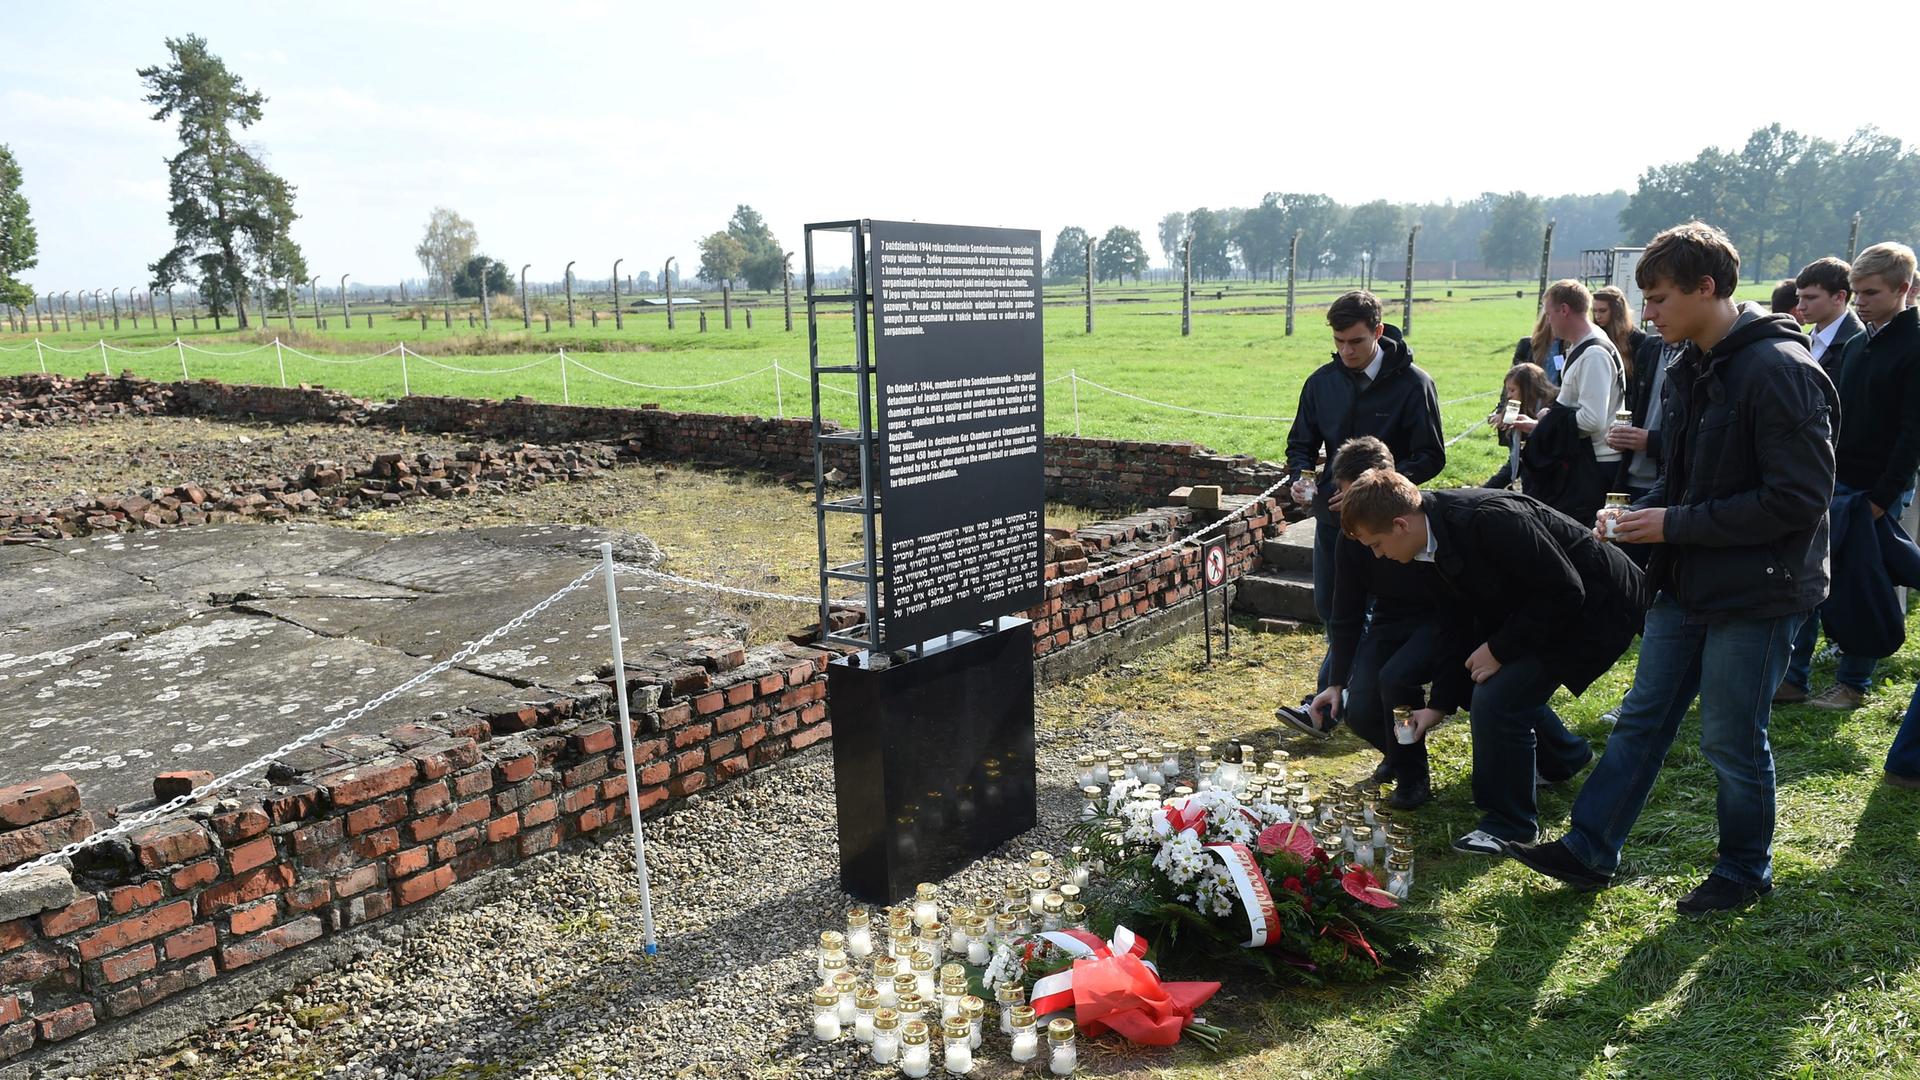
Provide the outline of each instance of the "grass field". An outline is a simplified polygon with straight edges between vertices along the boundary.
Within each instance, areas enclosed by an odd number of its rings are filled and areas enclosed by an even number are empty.
[[[809,414],[804,306],[797,308],[795,332],[784,332],[777,293],[749,331],[737,310],[732,331],[721,330],[718,310],[709,311],[709,332],[699,333],[695,311],[677,311],[674,331],[659,310],[628,315],[620,332],[603,316],[600,326],[546,331],[497,320],[493,333],[470,332],[459,317],[450,331],[435,316],[423,332],[418,321],[386,314],[342,332],[335,308],[329,331],[315,334],[308,319],[293,336],[277,317],[264,330],[182,333],[190,377],[276,384],[283,361],[287,382],[327,385],[372,398],[401,395],[404,377],[398,355],[365,359],[402,342],[419,355],[409,357],[404,382],[413,393],[503,397],[521,394],[547,400],[626,405],[655,402],[668,409],[793,416]],[[1284,284],[1237,282],[1196,287],[1192,337],[1180,337],[1178,288],[1100,286],[1093,335],[1083,333],[1083,314],[1073,290],[1049,289],[1045,314],[1047,431],[1096,437],[1195,441],[1221,451],[1280,457],[1302,378],[1330,354],[1330,337],[1320,308],[1347,283],[1300,283],[1295,335],[1284,334]],[[1409,343],[1438,385],[1447,435],[1473,432],[1453,448],[1441,484],[1478,483],[1497,469],[1499,455],[1489,429],[1474,426],[1489,410],[1516,339],[1531,330],[1534,288],[1521,284],[1418,282]],[[22,336],[0,336],[0,374],[47,369],[72,374],[103,369],[102,333],[75,331]],[[106,330],[105,365],[160,379],[179,378],[182,360],[171,329]],[[822,363],[851,357],[851,324],[844,314],[822,318]],[[842,422],[854,418],[853,396],[828,391],[821,411]],[[570,355],[564,393],[558,359],[535,363],[564,348]],[[309,355],[274,350],[276,337]],[[1389,319],[1400,322],[1400,303],[1389,303]],[[1148,405],[1110,390],[1165,403]],[[1231,415],[1213,417],[1165,405]],[[589,370],[649,386],[630,386]],[[769,370],[776,362],[796,377]]]

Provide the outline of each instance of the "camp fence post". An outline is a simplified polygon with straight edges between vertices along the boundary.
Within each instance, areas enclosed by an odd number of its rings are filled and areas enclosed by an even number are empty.
[[[600,544],[608,610],[608,631],[612,646],[613,678],[616,693],[627,784],[626,802],[632,829],[634,855],[640,890],[645,954],[651,956],[657,953],[639,798],[640,790],[636,773],[618,604],[618,595],[612,552],[612,543]]]

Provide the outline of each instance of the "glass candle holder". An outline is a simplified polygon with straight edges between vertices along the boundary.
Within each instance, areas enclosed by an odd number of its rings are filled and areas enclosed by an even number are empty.
[[[1097,784],[1100,778],[1096,759],[1092,754],[1079,755],[1076,761],[1076,776],[1079,786],[1083,787]]]
[[[842,1032],[842,1025],[838,1015],[838,993],[834,987],[822,985],[811,992],[814,1037],[820,1041],[831,1041],[839,1038]]]
[[[916,991],[901,994],[897,1011],[901,1018],[902,1024],[915,1020],[926,1022],[931,1019],[938,1020],[933,1015],[936,1008],[931,1002]]]
[[[986,1004],[982,998],[970,994],[962,999],[962,1017],[969,1025],[969,1044],[971,1049],[979,1050],[983,1039],[983,1028]]]
[[[1196,768],[1196,783],[1199,791],[1213,790],[1215,783],[1214,779],[1219,767],[1217,763],[1209,758],[1203,758],[1198,760]]]
[[[1180,748],[1178,743],[1169,741],[1161,743],[1161,754],[1160,769],[1166,779],[1170,780],[1175,777],[1181,775],[1181,769]]]
[[[936,963],[932,954],[924,950],[917,950],[909,961],[909,969],[916,981],[915,991],[924,999],[932,999],[936,991]]]
[[[1042,930],[1047,931],[1057,931],[1063,927],[1063,915],[1066,902],[1064,897],[1059,891],[1049,891],[1043,901],[1042,920]]]
[[[874,1037],[874,1020],[880,1006],[878,991],[871,987],[864,987],[857,990],[855,996],[854,1034],[857,1041],[863,1044],[870,1044]]]
[[[1390,855],[1386,863],[1387,873],[1385,889],[1396,898],[1403,901],[1409,898],[1413,877],[1410,857]]]
[[[996,947],[1007,944],[1018,934],[1018,917],[1010,912],[1002,912],[994,917],[994,943]]]
[[[937,902],[937,887],[931,883],[919,883],[916,888],[915,898],[911,910],[913,922],[918,926],[924,927],[939,921]]]
[[[1630,496],[1625,493],[1608,493],[1605,498],[1605,504],[1600,514],[1604,529],[1604,534],[1608,540],[1616,540],[1616,530],[1618,518],[1629,510],[1631,502]]]
[[[1138,781],[1142,781],[1139,755],[1134,750],[1127,750],[1121,754],[1122,768],[1126,777]]]
[[[891,957],[883,954],[875,959],[872,974],[872,984],[880,999],[880,1007],[891,1008],[897,1003],[896,980],[898,973],[898,962]]]
[[[975,913],[969,920],[968,927],[967,962],[976,966],[985,966],[991,960],[991,951],[988,938],[988,922],[984,916]]]
[[[1031,872],[1028,878],[1027,907],[1030,915],[1039,915],[1043,912],[1045,899],[1052,886],[1051,873],[1045,870]]]
[[[1065,929],[1084,931],[1089,929],[1087,921],[1087,906],[1077,902],[1071,902],[1066,905],[1062,915]]]
[[[1048,1058],[1049,1073],[1058,1076],[1072,1075],[1077,1069],[1077,1050],[1075,1044],[1075,1026],[1072,1020],[1058,1017],[1047,1024]]]
[[[1013,1011],[1025,1003],[1025,989],[1019,982],[1010,981],[999,984],[995,989],[995,1000],[1000,1009],[1000,1031],[1005,1034],[1013,1034]]]
[[[1092,785],[1082,786],[1081,792],[1084,802],[1080,815],[1082,821],[1092,820],[1102,814],[1103,805],[1102,788]]]
[[[888,910],[888,951],[895,957],[903,960],[911,955],[914,930],[911,920],[911,909],[906,907],[895,907]]]
[[[870,1051],[871,1058],[878,1064],[890,1064],[897,1060],[900,1050],[900,1015],[892,1008],[882,1008],[875,1011],[873,1022],[873,1038]]]
[[[849,961],[846,953],[838,948],[826,948],[822,947],[817,964],[817,976],[822,983],[830,982],[835,973],[850,969]],[[841,936],[836,932],[830,931],[822,934],[823,943],[829,937],[837,939]]]
[[[1036,1017],[1032,1008],[1024,1004],[1010,1009],[1009,1031],[1011,1035],[1011,1056],[1014,1061],[1024,1063],[1037,1058],[1039,1051],[1039,1037],[1036,1024]]]
[[[942,1028],[943,1060],[945,1071],[952,1075],[965,1075],[972,1070],[973,1060],[968,1027],[965,1020],[957,1018],[943,1022]]]
[[[872,920],[869,910],[864,907],[856,907],[848,909],[845,936],[847,951],[852,958],[864,960],[871,956],[873,949]]]
[[[1409,706],[1396,706],[1393,710],[1393,729],[1396,742],[1402,745],[1412,745],[1420,740],[1413,718],[1413,709]]]
[[[891,979],[891,1001],[886,1003],[887,1007],[904,1011],[904,1004],[909,995],[918,997],[918,985],[916,976],[909,972],[901,972]]]
[[[928,1076],[931,1066],[930,1031],[925,1021],[914,1020],[903,1024],[901,1031],[901,1071],[905,1075],[916,1080]]]
[[[965,957],[970,941],[968,925],[972,912],[968,909],[959,909],[949,917],[947,922],[948,934],[945,951],[948,956]]]
[[[838,998],[836,1007],[839,1021],[843,1025],[849,1025],[854,1022],[857,1010],[856,999],[859,983],[858,977],[851,972],[843,971],[834,976],[832,986]]]
[[[917,939],[917,949],[928,952],[933,956],[936,966],[944,962],[945,954],[946,930],[944,924],[937,921],[921,926]]]
[[[940,1007],[940,1018],[944,1022],[961,1016],[962,1001],[968,994],[968,985],[964,975],[944,978],[941,983],[939,999]]]

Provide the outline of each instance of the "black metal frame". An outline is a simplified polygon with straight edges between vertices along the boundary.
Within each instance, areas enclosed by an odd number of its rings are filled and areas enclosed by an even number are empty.
[[[1605,249],[1586,249],[1582,251],[1582,256],[1580,276],[1582,282],[1592,288],[1608,284],[1612,279],[1615,248]]]
[[[815,499],[822,641],[872,650],[879,639],[878,622],[884,585],[880,554],[880,493],[875,469],[882,432],[877,431],[869,321],[872,297],[867,279],[867,219],[807,224],[805,228],[804,263],[815,480]],[[816,232],[849,234],[852,240],[851,291],[836,293],[821,292],[815,274],[814,240]],[[821,364],[819,345],[819,313],[822,305],[847,305],[853,321],[855,352],[853,364]],[[823,375],[854,375],[858,406],[857,429],[826,432],[821,411]],[[826,489],[826,449],[837,444],[856,448],[860,490],[857,496],[829,500]],[[861,522],[861,558],[837,566],[829,562],[827,536],[829,514],[857,514]],[[832,631],[830,619],[835,581],[859,584],[867,618],[847,631]]]

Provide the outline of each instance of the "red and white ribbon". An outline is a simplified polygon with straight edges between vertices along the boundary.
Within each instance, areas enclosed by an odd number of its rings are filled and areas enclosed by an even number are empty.
[[[1127,954],[1137,959],[1144,957],[1148,947],[1147,942],[1123,926],[1117,926],[1111,942],[1102,941],[1098,936],[1085,931],[1069,930],[1043,932],[1038,936],[1075,959]],[[1074,1008],[1072,966],[1035,981],[1031,996],[1031,1004],[1037,1017]],[[1150,970],[1155,970],[1152,964],[1143,960],[1143,964]]]
[[[1277,911],[1266,881],[1251,851],[1243,844],[1208,845],[1205,849],[1220,859],[1225,866],[1247,914],[1250,933],[1244,947],[1260,948],[1281,938],[1281,928]]]

